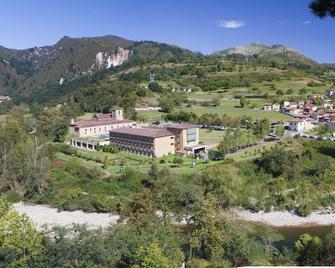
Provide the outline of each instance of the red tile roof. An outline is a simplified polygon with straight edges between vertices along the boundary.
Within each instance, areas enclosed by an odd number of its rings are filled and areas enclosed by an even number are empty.
[[[128,123],[133,122],[129,120],[118,120],[114,119],[104,120],[93,119],[89,120],[83,120],[77,121],[69,125],[76,128],[90,127],[108,125],[112,125]]]

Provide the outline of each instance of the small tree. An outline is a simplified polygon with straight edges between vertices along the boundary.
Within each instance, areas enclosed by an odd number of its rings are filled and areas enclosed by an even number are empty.
[[[240,106],[243,108],[245,108],[248,104],[247,98],[243,96],[240,98]]]
[[[276,127],[275,134],[280,137],[284,136],[285,129],[283,125],[281,124],[280,124]]]
[[[107,169],[109,164],[109,161],[107,155],[105,155],[103,162],[103,169]]]

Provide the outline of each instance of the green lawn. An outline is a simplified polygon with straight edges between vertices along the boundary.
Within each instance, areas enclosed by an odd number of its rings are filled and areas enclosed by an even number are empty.
[[[221,162],[215,161],[211,161],[207,163],[200,159],[196,159],[189,157],[183,157],[183,164],[180,166],[176,166],[173,164],[173,160],[176,156],[172,155],[156,158],[151,158],[128,153],[126,152],[119,152],[114,154],[101,152],[103,151],[92,152],[80,149],[76,149],[81,157],[71,156],[61,153],[57,153],[57,157],[67,162],[75,161],[79,164],[84,167],[94,167],[103,172],[107,172],[112,175],[116,175],[121,174],[120,167],[120,162],[124,163],[125,167],[124,168],[128,167],[132,169],[140,171],[145,174],[149,171],[150,168],[153,161],[157,162],[160,169],[167,168],[173,173],[182,174],[191,174],[198,171],[206,169],[209,166],[214,165]],[[109,165],[105,171],[102,167],[102,163],[105,157],[106,155],[109,161]],[[196,161],[196,166],[194,169],[192,166],[192,161]],[[86,160],[89,158],[90,160]],[[99,160],[97,161],[92,160]]]
[[[247,148],[236,153],[230,154],[232,155],[227,156],[227,158],[235,160],[236,162],[254,159],[260,157],[261,155],[264,151],[269,149],[277,143],[277,141],[272,141],[274,142],[270,142],[263,144],[258,145],[248,148]]]
[[[199,134],[200,138],[200,142],[207,143],[219,143],[222,139],[225,132],[223,131],[214,130],[204,129],[200,129],[200,133]]]
[[[241,117],[245,115],[247,116],[251,116],[254,120],[259,119],[267,118],[271,121],[288,121],[293,117],[277,112],[269,112],[258,109],[250,109],[234,108],[231,104],[231,102],[227,103],[223,103],[220,107],[214,108],[216,107],[205,107],[195,106],[188,108],[188,112],[193,112],[200,116],[205,113],[210,113],[214,114],[216,113],[221,116],[225,114],[232,117]],[[179,110],[184,110],[181,108],[179,108]]]

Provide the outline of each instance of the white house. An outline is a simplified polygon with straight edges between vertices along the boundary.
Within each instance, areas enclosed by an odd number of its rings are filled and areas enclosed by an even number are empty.
[[[289,121],[289,130],[294,131],[300,132],[303,131],[307,131],[313,128],[313,124],[312,124],[311,120],[305,119],[296,118],[296,119]]]

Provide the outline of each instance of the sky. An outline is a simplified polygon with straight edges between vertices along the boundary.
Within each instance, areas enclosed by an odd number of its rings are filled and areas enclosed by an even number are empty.
[[[97,36],[112,34],[133,40],[152,40],[176,45],[206,54],[216,51],[235,46],[258,42],[270,45],[275,44],[281,44],[296,49],[304,54],[321,63],[335,63],[335,19],[328,18],[324,19],[317,18],[309,11],[308,4],[312,0],[144,0],[15,0],[0,0],[0,45],[17,49],[54,44],[65,35],[72,37]]]

